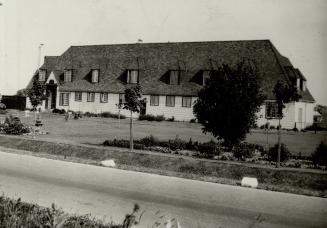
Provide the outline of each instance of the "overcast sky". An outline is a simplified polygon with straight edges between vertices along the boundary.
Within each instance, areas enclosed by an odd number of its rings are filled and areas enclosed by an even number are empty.
[[[205,0],[123,0],[119,1],[100,0],[0,0],[1,4],[0,9],[0,94],[14,94],[17,90],[25,87],[38,65],[38,45],[43,42],[42,55],[61,55],[70,45],[128,43],[135,43],[139,38],[146,42],[235,40],[252,39],[270,39],[281,53],[289,58],[295,67],[299,68],[308,80],[308,87],[318,103],[327,105],[327,6],[327,0]]]

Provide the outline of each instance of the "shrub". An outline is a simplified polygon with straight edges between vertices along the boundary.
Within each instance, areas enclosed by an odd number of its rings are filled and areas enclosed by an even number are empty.
[[[270,130],[273,130],[277,128],[273,125],[271,125],[270,128]]]
[[[247,143],[246,144],[245,142],[235,146],[234,147],[232,151],[235,158],[239,160],[245,160],[247,158],[252,158],[254,154],[256,147],[256,145]]]
[[[294,127],[292,130],[296,132],[298,132],[299,131],[297,127]]]
[[[286,161],[291,157],[291,153],[290,152],[286,146],[286,145],[282,143],[281,145],[280,160],[282,162]],[[274,146],[269,149],[268,154],[268,159],[269,161],[273,161],[277,162],[278,150],[278,144],[275,144]]]
[[[220,147],[217,146],[219,145],[215,142],[211,140],[211,141],[203,143],[199,143],[197,147],[198,147],[198,151],[202,154],[207,154],[209,156],[219,155],[221,151],[220,152]]]
[[[194,118],[190,120],[190,123],[196,123],[196,119]]]
[[[8,117],[6,117],[5,122],[2,124],[0,124],[0,131],[5,133],[8,134],[15,135],[19,135],[29,133],[31,131],[29,127],[24,125],[20,120],[18,117],[14,117],[11,115]]]
[[[53,109],[53,111],[51,112],[60,114],[64,114],[67,112],[63,109]]]
[[[117,118],[124,119],[127,117],[124,115],[120,114],[120,116],[119,118],[119,114],[114,114],[110,112],[103,112],[99,114],[95,114],[93,115],[99,116],[103,118],[114,118],[119,119]]]
[[[145,114],[147,115],[140,115],[139,118],[140,121],[144,120],[151,121],[156,121],[160,122],[165,120],[165,117],[163,115],[159,115],[155,116],[150,114]]]
[[[311,159],[314,165],[318,165],[327,166],[327,144],[324,142],[322,140],[314,152],[311,157]]]
[[[156,138],[152,135],[149,136],[144,138],[143,138],[138,141],[138,143],[142,144],[147,147],[153,146],[157,146],[158,144],[158,139]]]
[[[265,129],[265,125],[261,125],[260,128],[261,129]]]
[[[326,130],[326,129],[320,126],[316,123],[314,123],[311,125],[306,127],[304,130],[309,131],[321,131]]]
[[[0,103],[0,110],[6,110],[6,105],[4,103]]]
[[[165,120],[173,122],[174,120],[175,122],[175,117],[173,116],[170,118],[168,118]]]
[[[175,150],[182,150],[186,148],[186,142],[180,139],[176,136],[177,137],[173,140],[169,140],[168,142],[169,146],[170,149]]]

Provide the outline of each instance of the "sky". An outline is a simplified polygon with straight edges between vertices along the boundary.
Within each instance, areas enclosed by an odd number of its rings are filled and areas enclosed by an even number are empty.
[[[139,38],[145,42],[164,42],[203,41],[266,39],[270,39],[281,53],[289,58],[295,67],[300,69],[307,79],[307,84],[317,103],[327,105],[327,0],[159,0],[24,0],[0,0],[0,45],[0,93],[9,95],[26,86],[38,65],[38,44],[44,44],[41,51],[41,65],[44,55],[60,55],[71,45],[109,44],[122,43],[136,43]]]

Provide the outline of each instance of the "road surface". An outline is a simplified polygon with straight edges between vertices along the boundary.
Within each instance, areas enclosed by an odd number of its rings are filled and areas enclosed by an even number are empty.
[[[83,164],[67,162],[5,152],[0,152],[0,192],[4,192],[9,197],[21,197],[23,201],[32,202],[44,206],[50,206],[53,202],[68,212],[82,214],[90,213],[102,219],[121,222],[126,214],[132,210],[134,203],[138,203],[145,212],[142,218],[140,227],[151,227],[155,221],[160,221],[170,218],[177,218],[183,228],[240,227],[327,227],[327,199],[245,188],[157,175],[127,171]],[[165,217],[160,219],[160,215]]]

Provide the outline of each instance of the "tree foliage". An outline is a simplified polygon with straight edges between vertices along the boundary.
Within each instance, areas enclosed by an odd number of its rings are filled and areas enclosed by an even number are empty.
[[[42,84],[36,79],[33,82],[32,88],[28,89],[27,92],[27,96],[29,97],[31,104],[32,105],[34,109],[39,105],[40,105],[45,98],[45,86]]]
[[[136,112],[139,113],[142,107],[145,100],[146,99],[141,99],[142,95],[142,87],[139,85],[137,85],[137,86],[125,89],[125,102],[123,106],[123,109],[126,109],[132,112]]]
[[[292,101],[297,101],[302,97],[298,94],[297,89],[295,86],[290,86],[285,84],[280,81],[277,81],[277,82],[275,85],[273,92],[275,96],[278,109],[278,114],[279,118],[282,118],[283,116],[283,109],[285,108],[285,104]]]
[[[27,91],[28,93],[27,89],[21,89],[17,91],[16,94],[18,96],[27,96]]]
[[[218,139],[224,139],[224,142],[228,145],[234,145],[245,139],[246,134],[255,123],[256,119],[256,114],[259,110],[265,98],[261,91],[257,75],[256,69],[252,62],[248,61],[242,61],[234,68],[224,64],[215,71],[211,71],[210,78],[208,79],[204,88],[199,91],[198,98],[194,106],[193,111],[197,119],[203,126],[203,131],[211,133]]]

